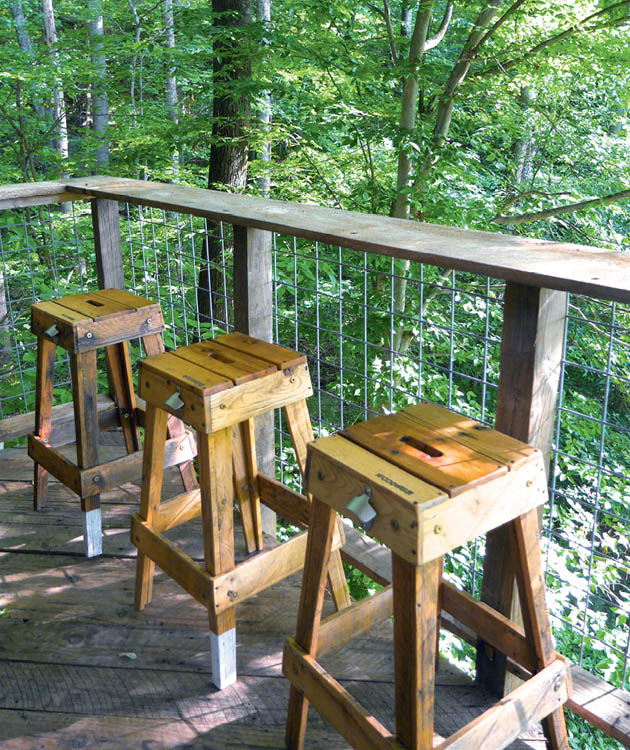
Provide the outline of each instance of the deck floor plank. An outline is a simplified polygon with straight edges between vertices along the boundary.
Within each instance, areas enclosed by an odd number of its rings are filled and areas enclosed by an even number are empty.
[[[301,578],[300,573],[237,606],[238,682],[221,692],[210,684],[207,618],[206,611],[158,570],[153,601],[142,613],[134,610],[135,549],[129,544],[128,518],[140,499],[137,481],[102,496],[105,555],[88,560],[82,556],[81,520],[76,497],[52,480],[47,506],[41,513],[32,512],[32,465],[22,448],[0,452],[0,612],[0,705],[0,748],[18,750],[84,748],[145,750],[282,749],[289,685],[280,674],[284,637],[294,633]],[[321,663],[384,724],[393,726],[393,670],[391,622],[385,621],[338,651],[325,655]],[[457,670],[445,663],[438,674],[435,729],[442,735],[450,734],[493,702]],[[308,749],[340,750],[349,746],[312,710],[305,743]],[[201,536],[197,521],[168,532],[201,560]],[[541,730],[534,726],[526,736],[512,745],[512,750],[544,750]],[[164,493],[182,492],[175,469],[169,470]],[[333,611],[328,599],[325,614]]]

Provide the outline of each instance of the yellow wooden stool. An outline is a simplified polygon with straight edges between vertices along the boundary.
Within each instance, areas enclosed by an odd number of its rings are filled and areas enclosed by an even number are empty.
[[[151,600],[154,563],[180,584],[187,592],[208,609],[211,647],[212,679],[216,687],[223,688],[236,680],[235,605],[302,568],[306,547],[306,533],[264,552],[260,515],[260,500],[291,522],[305,528],[310,520],[311,501],[257,471],[253,418],[282,406],[301,472],[305,466],[306,444],[314,438],[305,399],[313,393],[305,355],[236,332],[141,361],[138,391],[147,404],[143,481],[140,511],[132,516],[131,539],[138,549],[136,592],[136,608],[141,609]],[[200,489],[180,495],[160,506],[165,423],[169,412],[197,430]],[[201,567],[164,537],[162,532],[200,515],[202,519],[205,566]],[[330,579],[333,598],[338,609],[350,603],[339,552],[343,533],[341,526],[332,543]],[[233,523],[233,494],[239,501],[247,551],[259,553],[235,565]]]
[[[136,406],[129,359],[128,340],[140,337],[147,355],[164,351],[161,332],[164,328],[161,310],[158,304],[119,289],[109,289],[37,303],[31,307],[31,331],[38,336],[36,378],[35,429],[28,442],[28,454],[35,462],[34,485],[34,508],[39,511],[46,501],[49,472],[80,496],[83,515],[84,546],[86,557],[102,554],[100,494],[118,486],[139,470],[142,459]],[[69,352],[73,396],[77,459],[76,465],[54,449],[52,435],[52,394],[56,345]],[[111,385],[123,431],[128,456],[99,465],[98,448],[97,375],[96,354],[98,348],[104,348]],[[170,441],[167,466],[179,463],[185,487],[191,490],[196,484],[191,459],[195,447],[187,444],[188,437],[182,423],[174,418],[169,425]]]
[[[309,445],[306,488],[313,496],[313,517],[305,566],[296,637],[286,641],[282,671],[291,683],[286,746],[294,750],[303,746],[308,701],[356,748],[430,750],[434,745],[434,681],[439,612],[441,607],[477,633],[482,640],[512,658],[532,676],[506,698],[437,746],[446,750],[496,750],[509,744],[531,723],[540,720],[553,750],[568,748],[562,706],[570,694],[570,663],[554,652],[545,602],[536,508],[548,498],[542,454],[527,445],[439,407],[422,403],[393,415],[372,419]],[[344,644],[380,616],[394,613],[395,734],[371,716],[317,663],[318,643],[326,650]],[[505,523],[510,525],[514,563],[524,621],[524,631],[499,613],[441,580],[442,555],[480,534]],[[323,588],[337,511],[355,520],[392,551],[392,585],[320,623]]]

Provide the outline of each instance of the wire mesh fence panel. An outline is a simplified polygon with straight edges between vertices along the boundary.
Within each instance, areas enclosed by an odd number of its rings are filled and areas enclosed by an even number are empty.
[[[570,298],[567,314],[564,356],[551,477],[551,498],[545,520],[548,547],[547,583],[553,612],[562,626],[558,628],[558,647],[588,669],[602,675],[616,685],[628,687],[630,594],[630,517],[628,483],[630,472],[630,378],[630,310],[628,306],[575,296]]]
[[[81,292],[94,287],[96,279],[92,225],[89,204],[71,203],[65,212],[59,204],[0,211],[0,383],[0,418],[30,411],[34,408],[36,337],[30,333],[30,307],[35,302]],[[58,357],[54,377],[55,386],[54,395],[57,400],[66,401],[71,398],[67,357]]]
[[[392,411],[423,398],[492,425],[496,407],[504,283],[481,276],[417,264],[282,235],[273,235],[273,272],[274,341],[307,354],[315,392],[309,403],[315,434],[327,434],[384,411]],[[630,591],[628,559],[630,533],[627,482],[630,471],[630,366],[630,310],[627,306],[571,296],[567,312],[562,373],[550,474],[551,497],[544,516],[544,546],[550,607],[560,652],[619,686],[628,687]],[[165,345],[170,349],[234,329],[232,227],[193,216],[139,206],[120,206],[124,274],[129,291],[160,301],[166,322]],[[0,325],[0,415],[29,412],[33,407],[35,340],[29,331],[29,313],[32,302],[97,287],[89,204],[75,203],[71,212],[63,214],[57,205],[0,212]],[[485,540],[457,549],[445,563],[446,576],[478,596]],[[287,434],[278,415],[276,449],[278,478],[299,488],[299,474]],[[69,399],[67,366],[59,357],[56,397]],[[142,353],[133,345],[134,360]]]

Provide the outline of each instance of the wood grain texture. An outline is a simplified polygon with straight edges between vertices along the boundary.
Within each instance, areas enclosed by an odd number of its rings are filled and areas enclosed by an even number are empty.
[[[540,449],[547,461],[551,444],[554,411],[560,372],[566,303],[566,295],[513,283],[506,286],[495,428]],[[508,529],[498,529],[488,534],[481,599],[515,621],[520,619],[517,599],[514,595],[514,570],[510,556],[510,538]],[[478,650],[477,668],[480,681],[497,696],[503,695],[505,686],[505,662],[500,655],[488,660],[485,648]]]
[[[51,430],[49,441],[52,446],[56,446],[71,442],[74,438],[74,408],[72,402],[52,406],[51,423]],[[6,418],[0,421],[0,443],[26,436],[33,431],[36,418],[35,411]],[[100,429],[118,424],[115,404],[110,397],[100,393],[97,399],[97,407]]]
[[[375,594],[353,603],[322,621],[318,636],[317,653],[318,657],[345,644],[358,635],[369,630],[376,623],[392,616],[393,610],[393,590],[391,584]]]
[[[234,277],[233,281],[235,326],[239,332],[266,342],[271,342],[273,338],[273,304],[271,234],[257,229],[234,225],[233,230],[233,240],[234,244],[233,261]],[[264,413],[257,416],[254,424],[258,467],[265,473],[270,475],[274,474],[275,450],[275,438],[273,413]],[[275,514],[267,508],[261,510],[261,528],[269,535],[275,535],[276,523]]]
[[[276,231],[345,247],[461,270],[539,287],[555,289],[625,302],[630,301],[630,259],[620,252],[565,243],[550,242],[498,233],[482,232],[313,206],[136,180],[102,177],[73,179],[67,183],[71,190],[87,194],[193,214],[245,227]]]
[[[285,644],[283,660],[283,672],[292,684],[292,695],[298,691],[316,706],[319,713],[339,731],[356,750],[405,750],[405,745],[398,743],[389,731],[363,708],[342,685],[335,680],[292,638],[288,638]],[[294,714],[290,703],[286,742],[287,750],[301,750],[304,743],[304,736],[292,731],[291,720]]]
[[[630,693],[613,687],[608,683],[583,669],[574,666],[571,671],[573,691],[567,702],[566,707],[573,712],[585,718],[588,722],[625,746],[630,748]]]
[[[256,480],[256,474],[250,475],[248,471],[246,453],[244,445],[243,427],[247,427],[247,421],[233,426],[232,431],[232,456],[234,483],[234,494],[239,506],[240,513],[244,536],[248,552],[252,553],[258,549],[262,549],[262,529],[260,529],[260,539],[256,535],[254,520],[254,511],[252,505],[252,496],[255,492],[258,508],[258,518],[260,514],[260,500],[258,496],[258,484]],[[260,521],[257,527],[260,528]]]
[[[144,335],[141,340],[146,357],[154,356],[164,352],[164,345],[161,333],[154,333],[152,334]],[[197,478],[193,463],[194,462],[191,461],[180,464],[179,469],[183,484],[186,491],[191,491],[198,486]],[[181,437],[187,432],[182,421],[173,415],[169,415],[167,423],[167,434],[172,438]],[[196,445],[191,432],[190,437],[193,449],[196,451]],[[139,374],[139,384],[142,382]]]
[[[119,417],[125,440],[127,452],[131,453],[142,449],[139,430],[136,419],[136,407],[130,360],[128,342],[123,342],[105,347],[106,360],[113,394],[119,409]]]
[[[307,447],[308,443],[312,442],[314,438],[310,417],[306,400],[301,400],[284,406],[284,412],[287,426],[291,439],[302,478],[304,479],[306,467]]]
[[[404,407],[399,413],[434,430],[438,430],[442,436],[471,449],[491,459],[496,463],[506,464],[510,470],[517,467],[532,456],[536,449],[524,442],[450,410],[431,403],[426,402],[415,406]]]
[[[307,497],[294,491],[274,478],[259,473],[257,479],[259,491],[262,502],[269,506],[274,512],[300,528],[306,528],[310,522],[311,504]]]
[[[143,477],[138,518],[140,522],[145,522],[152,526],[154,520],[158,518],[163,477],[162,468],[164,457],[164,452],[167,415],[164,411],[151,404],[147,404],[146,413],[145,445],[143,453]],[[139,547],[136,569],[135,604],[137,609],[141,610],[151,601],[154,569],[154,562],[148,548],[145,552]],[[139,545],[141,540],[132,533],[132,543]]]
[[[314,497],[312,519],[309,530],[296,630],[296,646],[310,656],[315,656],[317,652],[317,641],[321,618],[329,558],[331,553],[334,526],[336,522],[336,514],[331,508]],[[283,674],[292,682],[287,716],[286,741],[287,747],[299,750],[303,747],[307,716],[308,706],[303,685],[296,680],[298,673],[290,663],[285,664],[283,658]],[[285,644],[285,658],[287,658],[287,647]]]
[[[98,285],[100,289],[111,288],[124,289],[124,279],[118,209],[118,201],[103,199],[94,199],[91,203],[93,234],[94,238]]]
[[[514,553],[513,558],[516,563],[516,576],[524,625],[527,638],[537,670],[551,664],[555,656],[550,620],[545,600],[545,584],[541,561],[539,523],[537,511],[531,511],[514,520],[510,526],[513,539]],[[568,750],[568,740],[563,711],[561,706],[543,720],[543,727],[552,750]],[[568,697],[571,693],[570,677],[568,675],[565,688]]]
[[[467,446],[445,437],[432,425],[427,426],[416,420],[406,419],[404,411],[394,414],[372,418],[342,430],[340,434],[352,441],[409,473],[440,488],[453,497],[466,489],[492,480],[508,471],[507,465],[491,459]]]
[[[202,515],[205,570],[212,577],[234,569],[233,494],[234,496],[232,461],[232,430],[228,428],[212,434],[197,433]],[[217,614],[211,607],[208,611],[210,630],[218,636],[235,627],[235,612],[233,607]]]
[[[402,746],[411,750],[430,750],[433,746],[435,677],[438,593],[441,574],[441,560],[437,559],[418,567],[412,565],[394,553],[392,555],[394,627],[395,697],[396,735]]]
[[[566,660],[558,659],[514,691],[503,700],[439,745],[437,750],[469,750],[490,745],[498,750],[507,746],[533,721],[537,721],[562,705],[567,699],[567,687],[570,665]]]
[[[46,444],[50,445],[53,385],[55,356],[55,344],[43,337],[38,337],[36,367],[34,436]],[[34,470],[34,487],[33,504],[35,510],[40,510],[46,502],[48,479],[48,470],[40,464],[35,461]]]

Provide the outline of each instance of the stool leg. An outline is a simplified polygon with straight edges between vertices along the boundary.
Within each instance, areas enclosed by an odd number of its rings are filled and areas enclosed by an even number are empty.
[[[135,400],[129,355],[128,342],[123,342],[105,347],[106,360],[114,393],[114,397],[119,410],[121,424],[127,453],[132,453],[141,449],[140,437],[136,417]]]
[[[232,444],[232,428],[227,428],[211,434],[197,433],[205,566],[206,571],[213,577],[234,569]],[[212,671],[212,682],[221,690],[236,681],[236,656],[235,611],[233,607],[217,614],[209,610],[209,619]]]
[[[392,552],[392,575],[394,602],[394,651],[396,738],[408,750],[431,750],[433,746],[435,665],[435,642],[437,627],[439,586],[441,565],[439,558],[417,567],[404,560]]]
[[[168,413],[148,402],[146,412],[145,443],[143,455],[143,474],[139,514],[141,518],[149,524],[153,523],[159,511],[163,473],[167,421]],[[136,571],[135,604],[137,609],[141,610],[152,600],[152,587],[155,564],[149,557],[138,549]]]
[[[309,655],[316,656],[318,634],[323,604],[328,566],[331,556],[331,551],[334,528],[336,521],[336,513],[325,503],[313,498],[312,522],[309,529],[296,631],[296,641]],[[290,691],[285,741],[288,750],[300,750],[303,746],[308,706],[308,702],[301,691],[291,685]]]
[[[198,487],[197,479],[194,468],[193,460],[181,463],[177,466],[180,473],[185,490],[190,491]],[[151,334],[142,337],[142,343],[146,356],[151,356],[165,352],[163,340],[161,334]],[[173,415],[169,415],[168,422],[168,437],[173,438],[185,435],[185,428],[183,422]]]
[[[250,554],[257,550],[263,550],[262,529],[260,507],[260,500],[257,487],[257,465],[255,451],[253,419],[249,419],[238,424],[233,427],[233,465],[235,494],[239,504],[242,525],[247,550]]]
[[[302,477],[304,479],[306,467],[307,444],[314,440],[311,422],[306,400],[304,399],[285,406],[284,412],[287,425]],[[331,554],[328,572],[328,580],[331,593],[335,606],[338,611],[352,604],[343,568],[340,552],[336,550]]]
[[[98,427],[96,365],[96,349],[86,352],[70,355],[70,364],[74,406],[77,462],[78,468],[83,469],[98,465]],[[100,501],[99,494],[80,499],[83,515],[84,550],[87,558],[100,555],[102,551],[102,535]]]
[[[45,441],[49,440],[51,429],[52,400],[55,354],[56,344],[43,337],[38,337],[37,348],[36,381],[35,414],[35,435]],[[42,466],[35,462],[34,471],[34,510],[41,510],[47,498],[48,471]]]
[[[531,645],[535,662],[540,670],[555,660],[555,651],[550,628],[549,616],[545,601],[545,585],[541,562],[538,511],[532,510],[511,522],[510,526],[515,553],[516,575],[526,636]],[[544,733],[552,750],[569,750],[563,709],[559,708],[542,721]]]

